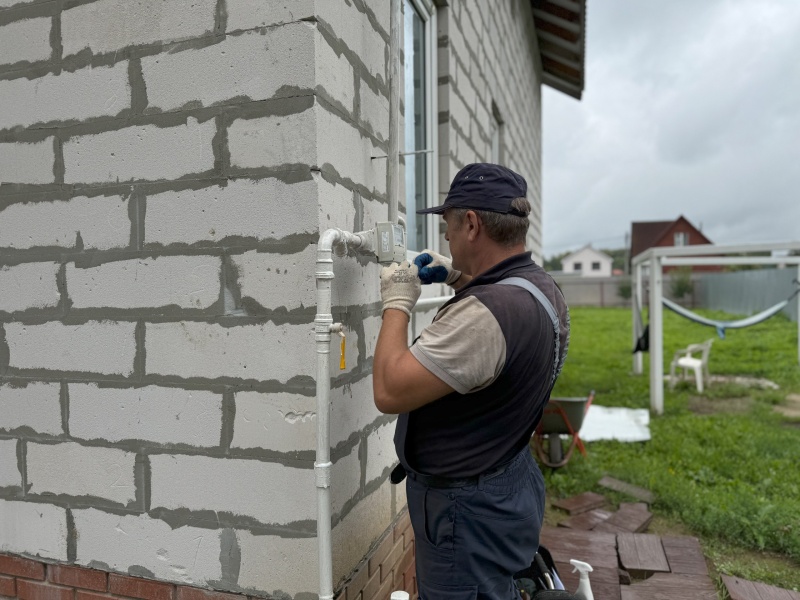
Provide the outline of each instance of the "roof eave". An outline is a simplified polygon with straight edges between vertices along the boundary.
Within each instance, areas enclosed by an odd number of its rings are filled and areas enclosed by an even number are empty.
[[[584,87],[585,59],[585,46],[586,0],[531,0],[538,45],[542,66],[542,83],[579,100],[581,99]]]

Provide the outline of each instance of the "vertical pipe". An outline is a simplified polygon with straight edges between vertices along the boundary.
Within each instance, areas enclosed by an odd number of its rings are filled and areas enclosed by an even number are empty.
[[[398,223],[399,155],[399,112],[400,108],[399,89],[400,36],[402,23],[400,0],[390,0],[390,33],[389,56],[389,132],[387,170],[386,182],[388,201],[388,220],[393,223]]]
[[[663,350],[662,271],[661,257],[653,256],[650,260],[650,295],[649,328],[650,378],[651,411],[658,415],[663,414],[664,385],[663,370]]]
[[[632,298],[633,344],[634,348],[643,333],[643,328],[641,324],[642,296],[643,291],[642,286],[642,269],[641,262],[634,267]],[[642,374],[643,370],[643,359],[642,352],[635,352],[633,356],[633,370],[634,374]]]
[[[338,232],[328,230],[319,239],[316,268],[317,310],[315,321],[315,335],[317,359],[316,384],[317,388],[317,452],[314,466],[316,479],[318,512],[317,522],[318,550],[319,554],[320,600],[332,600],[333,592],[330,484],[331,480],[330,439],[329,429],[330,377],[329,365],[332,318],[332,280],[334,276],[333,270],[332,247]]]

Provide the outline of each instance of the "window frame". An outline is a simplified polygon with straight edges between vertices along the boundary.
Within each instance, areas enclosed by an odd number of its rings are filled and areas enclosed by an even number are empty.
[[[436,8],[430,0],[402,0],[404,8],[407,2],[415,9],[423,22],[425,56],[424,63],[426,67],[425,80],[425,120],[427,125],[425,135],[425,149],[432,151],[425,154],[427,178],[425,187],[427,196],[426,207],[439,205],[438,193],[438,58],[437,19]],[[425,230],[425,247],[440,253],[440,237],[438,227],[429,225]],[[424,248],[413,250],[407,247],[407,255],[410,260],[416,257]],[[405,133],[401,136],[403,152],[408,152],[405,148]],[[410,164],[406,155],[405,168]],[[407,244],[411,237],[407,230]],[[420,215],[424,219],[431,219],[431,217]],[[406,214],[407,224],[410,220],[409,215]]]
[[[681,247],[689,245],[688,243],[689,239],[689,236],[687,232],[679,232],[674,232],[673,241],[673,246],[677,247]]]

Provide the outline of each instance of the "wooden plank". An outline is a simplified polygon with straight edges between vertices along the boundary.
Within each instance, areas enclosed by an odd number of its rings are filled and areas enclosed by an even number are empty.
[[[659,600],[663,599],[676,600],[717,600],[718,596],[714,585],[710,577],[701,575],[662,573],[657,573],[646,580],[637,582],[629,586],[621,586],[621,600]]]
[[[707,564],[698,539],[690,536],[662,536],[662,543],[670,568],[671,572],[685,574],[708,574]]]
[[[609,518],[613,513],[600,509],[594,509],[568,518],[558,524],[561,527],[569,528],[573,529],[590,530]]]
[[[632,533],[644,532],[654,517],[647,508],[647,505],[643,503],[622,503],[619,510],[611,515],[607,520],[598,524],[594,529],[598,531],[621,533],[627,532]]]
[[[595,568],[602,567],[617,568],[616,535],[607,533],[545,526],[542,530],[540,538],[541,542],[551,553],[554,560],[569,564],[569,559],[577,559],[587,562]]]
[[[800,593],[764,584],[726,575],[722,575],[722,580],[725,585],[732,600],[800,600]]]
[[[559,499],[552,502],[553,506],[566,511],[571,515],[576,515],[594,509],[598,508],[604,505],[606,501],[605,496],[591,492],[587,492],[565,499]]]
[[[669,572],[670,568],[659,537],[651,534],[627,533],[619,533],[617,537],[617,541],[620,565],[634,577],[646,577],[653,573],[660,572]]]
[[[620,492],[641,500],[650,504],[654,501],[655,497],[650,491],[619,480],[609,476],[604,476],[598,483],[600,486]]]

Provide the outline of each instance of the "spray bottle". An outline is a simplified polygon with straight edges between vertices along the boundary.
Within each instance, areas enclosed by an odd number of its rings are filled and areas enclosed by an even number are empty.
[[[587,563],[579,560],[571,559],[570,564],[574,567],[573,572],[580,572],[580,578],[578,587],[575,593],[575,597],[579,600],[594,600],[590,584],[588,573],[593,571],[592,567]]]

